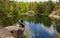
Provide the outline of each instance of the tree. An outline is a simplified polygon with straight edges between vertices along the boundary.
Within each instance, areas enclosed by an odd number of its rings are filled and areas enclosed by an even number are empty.
[[[10,20],[9,19],[7,16],[9,14],[10,10],[9,11],[10,7],[9,0],[0,0],[0,19],[2,20],[0,20],[2,24],[0,25],[6,26],[4,25],[8,25],[9,22],[6,22]]]

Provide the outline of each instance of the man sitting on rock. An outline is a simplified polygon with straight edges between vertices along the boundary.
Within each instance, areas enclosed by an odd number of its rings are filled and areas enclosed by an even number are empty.
[[[18,23],[21,30],[24,31],[25,28],[23,20],[19,20]]]
[[[19,20],[18,23],[20,28],[17,33],[18,33],[18,38],[22,38],[23,37],[23,33],[25,28],[23,21],[24,20]]]

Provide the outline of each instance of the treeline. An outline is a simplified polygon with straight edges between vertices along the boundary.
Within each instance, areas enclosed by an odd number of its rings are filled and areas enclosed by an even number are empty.
[[[13,2],[15,1],[10,1],[11,5],[10,3],[10,7],[11,11],[15,10],[13,11],[17,11],[18,14],[22,14],[23,12],[23,14],[29,11],[33,11],[38,14],[44,14],[49,15],[52,11],[57,10],[59,10],[60,8],[60,2],[54,2],[50,0],[46,2],[15,2],[17,1]],[[16,7],[16,10],[15,9]]]
[[[50,0],[47,2],[19,2],[7,0],[0,0],[0,27],[1,25],[6,26],[11,25],[15,23],[17,23],[17,22],[20,18],[21,16],[20,15],[25,13],[29,11],[33,11],[37,14],[41,14],[48,15],[54,10],[56,10],[60,9],[60,3],[58,2],[54,3]]]

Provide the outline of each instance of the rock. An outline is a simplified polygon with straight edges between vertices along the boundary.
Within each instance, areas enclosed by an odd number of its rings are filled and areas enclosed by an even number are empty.
[[[33,11],[26,11],[28,12],[22,14],[22,15],[33,16],[37,14]]]
[[[54,11],[48,16],[53,19],[60,20],[60,11]]]
[[[13,24],[15,25],[5,27],[0,29],[0,38],[22,38],[24,30],[25,29],[19,26],[21,25],[17,24]]]
[[[13,24],[15,25],[5,27],[5,29],[8,29],[10,31],[21,29],[20,28],[18,24]]]
[[[15,25],[5,27],[4,29],[8,29],[10,31],[16,30],[16,31],[20,29],[21,29],[23,32],[24,28],[21,28],[19,24],[13,24]]]
[[[13,37],[4,37],[7,38],[15,38]]]
[[[13,37],[14,38],[10,32],[9,30],[3,28],[1,29],[0,30],[0,38],[2,38]]]
[[[23,35],[24,28],[20,27],[20,25],[18,24],[13,24],[15,25],[5,27],[4,29],[8,29],[12,34],[15,38],[21,38]]]

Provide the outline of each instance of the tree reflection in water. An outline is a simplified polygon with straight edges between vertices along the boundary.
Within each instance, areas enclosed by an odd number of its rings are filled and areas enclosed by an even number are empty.
[[[60,24],[57,26],[56,22],[47,17],[43,16],[38,16],[40,15],[36,16],[38,15],[30,17],[28,16],[22,16],[21,18],[30,24],[27,25],[31,35],[33,38],[46,38],[44,37],[49,38],[55,38],[57,34],[60,30],[59,29]],[[58,29],[57,30],[57,28],[58,28]]]

